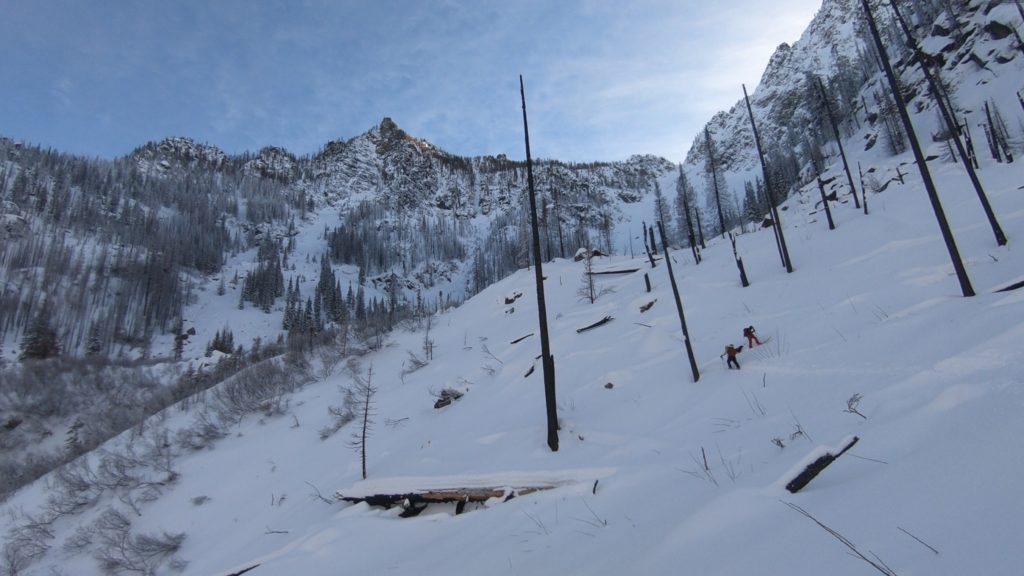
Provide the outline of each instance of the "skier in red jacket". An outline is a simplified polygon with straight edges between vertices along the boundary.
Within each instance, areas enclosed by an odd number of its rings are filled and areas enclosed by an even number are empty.
[[[752,348],[755,344],[759,345],[763,343],[757,338],[755,330],[753,326],[749,326],[743,329],[743,336],[747,339],[748,343],[748,347]]]

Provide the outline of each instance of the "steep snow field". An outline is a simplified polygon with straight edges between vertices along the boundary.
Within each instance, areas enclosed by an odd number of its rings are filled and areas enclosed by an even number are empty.
[[[247,417],[210,451],[180,453],[174,465],[181,478],[157,501],[143,505],[133,532],[185,532],[183,573],[226,575],[259,563],[249,574],[718,574],[862,575],[876,571],[816,524],[785,504],[796,504],[898,574],[1013,574],[1019,572],[1024,464],[1018,445],[1024,430],[1024,368],[1020,366],[1024,324],[1024,289],[999,293],[995,290],[1024,279],[1024,200],[1018,164],[987,166],[981,173],[1010,244],[997,248],[973,191],[956,164],[931,164],[977,296],[963,299],[917,173],[869,198],[869,216],[845,202],[833,206],[838,228],[831,232],[814,206],[818,191],[811,187],[789,201],[782,216],[795,272],[782,268],[770,228],[743,235],[736,242],[752,284],[742,289],[728,242],[712,238],[698,267],[685,249],[671,253],[702,378],[692,381],[665,264],[651,270],[644,258],[595,258],[595,270],[641,268],[632,274],[597,277],[602,294],[594,305],[579,298],[583,263],[559,260],[544,267],[561,428],[558,453],[545,445],[544,394],[537,335],[510,343],[538,329],[532,269],[521,271],[432,320],[433,361],[402,378],[411,351],[422,357],[423,331],[392,333],[383,349],[359,359],[358,373],[378,387],[364,483],[357,453],[348,446],[355,423],[322,442],[318,434],[353,379],[344,367],[295,393],[285,417]],[[314,492],[396,490],[424,485],[517,485],[539,480],[559,484],[550,490],[474,507],[457,516],[452,506],[436,505],[414,519],[363,504],[325,503]],[[50,554],[30,568],[36,573],[90,574],[98,571],[92,557],[61,551],[60,544],[96,512],[57,520]],[[855,434],[861,441],[798,494],[784,489],[798,464]],[[751,323],[769,343],[740,353],[741,370],[728,370],[719,356],[725,343],[743,344],[741,329]],[[38,482],[3,505],[29,511],[47,496]],[[193,415],[172,409],[151,425],[174,429],[192,424]],[[462,399],[435,410],[433,393],[447,386],[464,392]],[[592,331],[575,332],[608,314],[615,320]],[[650,274],[654,291],[645,293],[643,274]],[[524,295],[509,306],[503,300],[517,292]],[[114,492],[103,503],[119,505]]]

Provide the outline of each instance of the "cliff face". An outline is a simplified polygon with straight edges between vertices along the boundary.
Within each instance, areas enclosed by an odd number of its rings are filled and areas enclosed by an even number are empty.
[[[824,124],[820,98],[811,82],[814,75],[823,81],[845,136],[854,142],[873,143],[885,138],[875,121],[882,112],[882,105],[876,97],[889,90],[881,77],[878,57],[865,27],[861,0],[826,0],[800,39],[791,45],[781,44],[771,58],[756,89],[747,88],[765,153],[788,163],[806,179],[813,171],[809,160],[811,149],[832,139],[831,129]],[[983,107],[987,99],[999,100],[1021,88],[1008,79],[1019,77],[1022,57],[1014,31],[1022,19],[1013,5],[995,0],[967,0],[953,3],[901,3],[901,12],[911,23],[924,51],[938,64],[960,113],[968,114]],[[741,191],[744,182],[762,177],[746,105],[741,98],[731,109],[715,114],[706,125],[716,147],[716,162],[730,188]],[[870,0],[891,60],[893,60],[912,112],[921,113],[933,109],[920,69],[892,15],[888,2]],[[708,156],[703,130],[695,136],[684,164],[687,173],[698,182],[703,180]],[[919,114],[920,121],[934,124],[935,113]],[[935,127],[929,124],[922,132]]]

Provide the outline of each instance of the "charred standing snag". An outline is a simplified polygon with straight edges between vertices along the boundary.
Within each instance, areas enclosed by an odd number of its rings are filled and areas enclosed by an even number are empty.
[[[907,24],[895,2],[890,2],[891,7],[906,37],[908,44],[917,56],[917,61],[926,79],[929,89],[957,151],[964,164],[973,187],[978,197],[998,245],[1002,246],[1007,243],[1007,239],[997,219],[978,176],[960,139],[959,128],[953,116],[953,111],[942,97],[940,69],[936,68],[933,73],[929,68],[928,63],[933,59],[923,51]],[[986,101],[985,106],[986,113],[989,117],[989,125],[992,126],[988,103]]]
[[[542,365],[544,377],[547,424],[547,444],[552,451],[558,451],[557,416],[555,385],[555,368],[550,346],[544,292],[539,230],[536,203],[536,197],[530,147],[524,85],[520,74],[520,82],[527,167],[529,200],[531,212],[533,253],[537,291],[539,326],[542,354]]]
[[[957,247],[918,139],[899,88],[899,84],[888,58],[888,54],[883,43],[868,0],[861,0],[870,32],[881,58],[883,68],[905,130],[909,138],[911,147],[945,244],[958,279],[964,297],[976,296]]]
[[[719,220],[722,236],[725,237],[726,229],[723,210],[722,208],[717,178],[714,152],[714,148],[707,126],[704,130],[709,169],[712,175],[713,189]]]
[[[814,76],[816,83],[820,95],[825,106],[842,161],[847,180],[851,190],[850,191],[855,203],[855,208],[860,209],[860,205],[857,196],[857,190],[855,186],[842,143],[842,139],[839,131],[837,122],[827,95],[821,80],[818,76]],[[834,229],[831,223],[831,215],[829,215],[830,229]]]
[[[749,287],[749,282],[745,270],[745,268],[742,259],[738,254],[736,246],[736,236],[731,232],[729,232],[728,236],[730,240],[734,257],[739,273],[742,287]]]
[[[684,338],[685,344],[694,382],[699,381],[700,375],[695,358],[686,322],[682,304],[672,266],[672,259],[668,253],[668,248],[667,237],[661,222],[657,222],[662,241],[666,248],[666,258],[667,268],[671,283],[672,288]]]
[[[743,85],[743,89],[744,97],[750,120],[754,138],[759,157],[763,175],[765,180],[764,183],[765,191],[768,197],[771,212],[777,235],[778,245],[782,262],[788,273],[792,273],[793,269],[792,264],[784,236],[783,229],[779,213],[768,172],[767,166],[753,114],[752,109],[745,85]]]

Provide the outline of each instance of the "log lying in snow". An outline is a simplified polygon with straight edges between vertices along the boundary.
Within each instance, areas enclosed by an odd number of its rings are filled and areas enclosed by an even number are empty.
[[[590,325],[577,329],[576,332],[579,333],[598,327],[611,321],[614,318],[609,315],[598,321]]]
[[[853,436],[843,448],[839,452],[834,454],[827,451],[805,466],[799,474],[786,484],[786,488],[790,493],[795,493],[803,488],[830,464],[855,445],[859,439],[857,436]]]
[[[395,494],[378,494],[363,496],[345,496],[340,490],[335,497],[344,501],[356,503],[364,502],[372,506],[380,506],[389,509],[397,505],[403,508],[402,517],[409,517],[416,516],[425,509],[428,504],[445,503],[458,503],[456,513],[462,513],[465,503],[472,502],[484,502],[493,498],[499,498],[503,501],[507,501],[517,496],[554,488],[553,484],[543,486],[528,486],[516,488],[500,487],[454,488],[442,488],[423,491]]]
[[[586,490],[594,480],[607,478],[617,471],[613,468],[581,468],[577,469],[534,471],[503,471],[483,474],[449,475],[444,476],[379,478],[359,481],[348,487],[336,490],[335,499],[351,502],[364,502],[370,505],[387,507],[402,506],[411,515],[417,513],[413,509],[417,508],[421,510],[431,503],[453,503],[484,502],[493,499],[507,500],[513,497],[565,486],[583,485]]]
[[[627,274],[635,272],[639,270],[639,268],[634,268],[630,269],[613,270],[601,271],[592,271],[587,274],[589,275],[608,275],[623,274]]]
[[[1020,281],[994,291],[997,292],[1007,292],[1015,290],[1024,287],[1024,281]]]
[[[515,344],[525,340],[525,339],[534,335],[534,333],[530,333],[526,335],[525,335],[514,340],[509,343],[511,344]]]
[[[460,487],[432,489],[420,492],[414,492],[398,494],[379,494],[363,496],[345,496],[341,491],[337,495],[338,499],[350,502],[365,502],[371,505],[376,505],[388,507],[403,503],[407,500],[411,503],[434,503],[483,502],[493,498],[500,498],[507,500],[519,495],[524,495],[539,491],[551,489],[555,486],[529,486],[517,488],[499,487],[484,487],[470,488]]]

